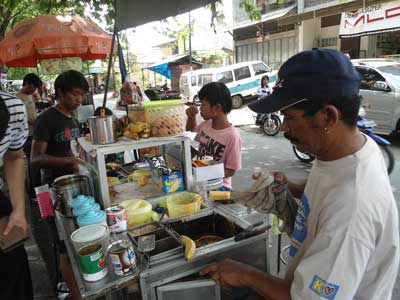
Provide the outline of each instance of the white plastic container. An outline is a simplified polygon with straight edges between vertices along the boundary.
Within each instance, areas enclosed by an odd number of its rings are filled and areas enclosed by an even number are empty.
[[[70,238],[74,246],[76,251],[77,251],[81,248],[86,245],[91,244],[101,243],[105,251],[110,243],[109,237],[110,235],[110,231],[106,225],[102,224],[95,224],[93,225],[84,226],[76,230],[71,234]]]

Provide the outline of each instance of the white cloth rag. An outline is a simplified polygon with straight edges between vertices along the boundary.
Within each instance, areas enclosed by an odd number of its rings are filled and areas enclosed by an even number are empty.
[[[244,191],[231,191],[231,200],[241,204],[247,207],[252,208],[259,212],[275,214],[277,216],[283,221],[283,226],[279,230],[284,231],[290,235],[292,234],[298,206],[294,198],[288,189],[287,181],[279,182],[275,181],[273,176],[262,172],[260,175],[250,188]]]

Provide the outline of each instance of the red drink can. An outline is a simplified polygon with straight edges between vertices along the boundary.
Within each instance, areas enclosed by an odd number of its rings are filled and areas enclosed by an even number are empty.
[[[125,210],[122,206],[116,205],[118,206],[112,206],[108,208],[105,210],[107,215],[107,224],[109,227],[112,233],[120,233],[127,230],[127,214]]]
[[[108,256],[109,254],[114,270],[115,275],[123,276],[128,275],[132,269],[136,266],[136,257],[132,246],[130,242],[126,240],[120,240],[112,243],[108,248]]]

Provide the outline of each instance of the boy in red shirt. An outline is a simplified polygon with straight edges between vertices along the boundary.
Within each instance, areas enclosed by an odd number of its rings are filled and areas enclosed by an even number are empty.
[[[204,121],[198,125],[196,123],[196,116],[199,111],[194,105],[185,110],[188,117],[186,126],[186,130],[197,132],[195,140],[199,142],[199,152],[201,156],[212,156],[214,161],[224,163],[225,174],[224,185],[231,188],[232,187],[231,178],[241,167],[241,149],[242,141],[239,133],[229,121],[226,115],[232,110],[232,101],[230,93],[225,84],[218,82],[212,82],[207,84],[199,91],[198,96],[201,102],[200,109],[200,113]]]

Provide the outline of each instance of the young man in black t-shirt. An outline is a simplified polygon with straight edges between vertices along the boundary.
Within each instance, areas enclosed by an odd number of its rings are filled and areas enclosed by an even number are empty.
[[[78,166],[84,162],[78,158],[74,157],[71,148],[71,141],[76,140],[79,136],[79,122],[73,117],[73,113],[82,103],[85,95],[89,88],[88,83],[81,73],[73,70],[60,74],[56,79],[54,84],[57,104],[42,113],[38,118],[34,129],[31,158],[31,166],[42,169],[44,174],[42,184],[47,184],[52,185],[56,178],[68,174],[72,174],[78,170]],[[57,259],[54,255],[53,247],[57,247],[59,256],[60,268],[64,278],[67,283],[71,293],[74,294],[74,288],[71,269],[65,251],[65,246],[58,241],[51,240],[50,235],[54,236],[56,229],[53,225],[47,227],[43,225],[43,222],[38,222],[39,216],[37,205],[33,205],[32,212],[32,220],[34,228],[35,238],[40,248],[47,267],[51,283],[55,286],[58,280],[56,272]]]
[[[63,175],[75,173],[79,164],[83,162],[73,156],[70,143],[79,137],[79,122],[73,117],[73,113],[82,103],[85,95],[88,91],[89,86],[83,75],[79,72],[72,70],[60,74],[55,81],[55,91],[58,103],[41,114],[37,120],[33,135],[33,139],[31,161],[31,165],[44,170],[44,178],[43,183],[47,183],[51,185],[56,178]]]

